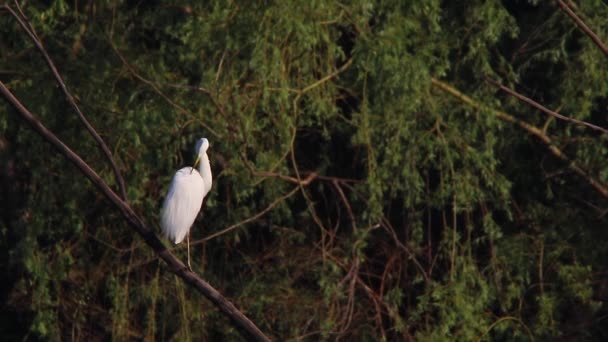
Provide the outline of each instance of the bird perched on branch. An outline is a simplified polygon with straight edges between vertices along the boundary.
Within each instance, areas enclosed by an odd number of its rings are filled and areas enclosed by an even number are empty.
[[[161,212],[161,226],[164,233],[168,238],[176,244],[181,243],[185,237],[187,237],[188,251],[188,266],[191,270],[190,257],[189,234],[190,229],[196,218],[202,206],[203,200],[210,190],[212,185],[212,175],[208,156],[206,152],[209,147],[209,141],[205,138],[201,138],[196,143],[195,151],[197,157],[192,167],[184,167],[177,171],[173,178],[163,204]]]

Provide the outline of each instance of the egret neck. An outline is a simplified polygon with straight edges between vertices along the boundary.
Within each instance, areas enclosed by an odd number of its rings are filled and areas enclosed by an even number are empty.
[[[200,159],[200,162],[198,166],[198,169],[204,183],[204,193],[205,197],[210,190],[212,186],[212,176],[209,159],[206,152],[200,154],[198,160]]]

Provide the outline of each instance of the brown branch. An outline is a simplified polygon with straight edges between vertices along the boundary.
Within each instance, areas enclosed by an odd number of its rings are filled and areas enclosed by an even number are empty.
[[[584,178],[588,183],[604,197],[608,199],[608,185],[607,185],[591,176],[588,172],[578,165],[577,161],[572,160],[557,147],[553,143],[550,137],[545,134],[541,129],[504,112],[492,109],[482,105],[445,83],[434,78],[430,80],[435,87],[453,96],[468,105],[476,109],[483,109],[491,111],[499,118],[504,121],[515,124],[529,133],[537,137],[548,149],[554,156],[567,163],[568,167],[580,176]]]
[[[361,180],[331,176],[318,175],[315,171],[305,171],[300,174],[308,177],[303,180],[299,180],[295,177],[281,174],[276,172],[266,171],[259,171],[255,170],[247,163],[246,165],[249,169],[253,176],[260,177],[268,178],[268,177],[280,179],[290,183],[307,185],[308,183],[307,179],[313,174],[315,179],[331,182],[344,183],[359,183],[363,181]]]
[[[570,7],[561,0],[557,0],[557,2],[560,7],[570,18],[574,20],[577,25],[590,37],[599,48],[603,51],[606,56],[608,56],[608,48],[594,32],[574,13]]]
[[[178,258],[167,249],[154,233],[133,210],[128,203],[122,200],[103,180],[93,169],[40,122],[10,91],[0,80],[0,91],[15,108],[20,115],[31,125],[34,130],[50,143],[82,172],[104,195],[122,214],[132,228],[136,230],[144,240],[166,263],[170,271],[178,276],[212,302],[222,313],[228,317],[237,328],[248,338],[259,341],[271,341],[256,325],[250,320],[219,292],[208,283],[186,267]]]
[[[395,317],[399,317],[399,314],[394,311],[389,304],[384,301],[382,297],[381,297],[360,278],[359,272],[351,272],[352,267],[349,268],[345,262],[334,256],[328,253],[328,258],[337,265],[347,272],[347,276],[342,280],[344,281],[348,277],[354,279],[354,282],[365,292],[368,297],[373,303],[378,317],[382,317],[383,312],[382,308],[383,306],[387,313],[392,313]]]
[[[15,5],[20,13],[18,15],[9,5],[3,4],[0,7],[5,9],[14,17],[36,46],[51,70],[57,82],[60,86],[69,103],[78,116],[81,121],[102,150],[111,165],[117,181],[122,198],[126,201],[127,195],[124,179],[116,163],[110,150],[101,137],[92,126],[83,114],[56,67],[30,23],[16,0]]]
[[[333,180],[332,183],[339,195],[346,209],[350,219],[353,231],[353,233],[357,232],[357,226],[355,217],[351,206],[337,180]]]
[[[579,120],[562,115],[547,108],[527,97],[503,85],[488,77],[485,77],[485,80],[489,83],[521,101],[549,115],[561,120],[584,126],[589,128],[600,132],[604,134],[608,134],[608,130],[599,126],[594,125],[585,121]]]

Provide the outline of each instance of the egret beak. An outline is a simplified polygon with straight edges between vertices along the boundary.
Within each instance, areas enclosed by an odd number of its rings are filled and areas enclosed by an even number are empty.
[[[193,168],[195,168],[199,165],[201,160],[200,156],[197,156],[197,157],[194,163]]]

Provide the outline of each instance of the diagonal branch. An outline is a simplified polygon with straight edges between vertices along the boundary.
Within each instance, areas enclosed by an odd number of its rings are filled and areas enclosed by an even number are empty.
[[[103,151],[112,167],[114,173],[119,187],[122,198],[126,200],[127,196],[125,183],[121,173],[113,157],[111,152],[101,137],[88,121],[80,109],[56,67],[33,28],[30,24],[27,18],[21,9],[17,1],[15,1],[19,14],[16,13],[10,6],[5,4],[0,5],[0,9],[4,8],[13,16],[35,44],[38,49],[43,56],[71,106],[94,139]]]
[[[529,105],[549,115],[562,120],[587,127],[594,130],[600,131],[601,133],[608,134],[608,130],[604,128],[594,125],[585,121],[579,120],[562,115],[547,108],[538,103],[531,99],[505,86],[486,76],[485,78],[487,82],[500,89],[508,94]]]
[[[247,338],[259,341],[271,341],[260,329],[220,293],[208,283],[186,267],[178,258],[167,249],[154,233],[133,210],[128,203],[121,199],[103,180],[94,170],[39,121],[10,91],[0,80],[0,91],[4,96],[15,108],[20,115],[31,125],[34,130],[50,143],[82,172],[122,214],[132,228],[137,231],[147,244],[166,262],[170,271],[178,276],[208,299],[225,315],[229,318],[232,322]]]
[[[608,56],[608,48],[596,34],[574,13],[570,7],[561,0],[557,0],[558,4],[563,11],[574,20],[577,25],[586,33],[603,52]]]
[[[608,199],[608,185],[596,179],[580,166],[575,160],[571,160],[564,152],[554,145],[550,137],[545,134],[541,129],[502,111],[495,110],[481,104],[460,92],[451,86],[432,77],[431,82],[436,88],[453,96],[470,106],[476,109],[482,109],[491,111],[499,118],[504,121],[515,124],[529,133],[537,137],[549,150],[554,156],[567,163],[568,167],[580,176],[584,178],[588,183],[604,197]]]

